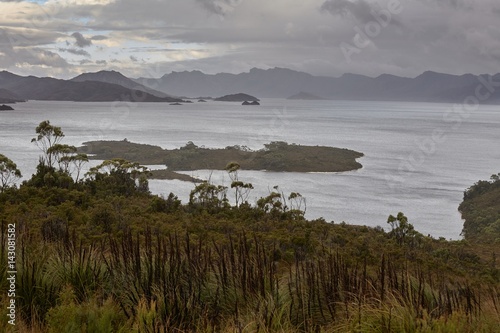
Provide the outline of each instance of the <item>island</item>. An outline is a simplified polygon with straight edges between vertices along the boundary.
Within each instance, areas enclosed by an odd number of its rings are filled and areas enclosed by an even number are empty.
[[[251,102],[245,101],[241,104],[243,105],[247,106],[245,105],[253,106],[260,105],[260,103],[256,101]]]
[[[226,95],[215,99],[215,101],[237,102],[243,102],[247,101],[256,102],[260,101],[258,98],[247,94],[241,93],[236,94]]]
[[[12,111],[15,109],[10,106],[3,104],[4,105],[0,105],[0,111]]]
[[[237,162],[243,170],[262,170],[280,172],[342,172],[356,170],[363,167],[356,159],[363,157],[363,153],[347,149],[322,146],[305,146],[278,141],[265,144],[264,148],[256,151],[244,146],[230,146],[219,149],[213,149],[200,147],[189,141],[185,146],[177,149],[167,150],[158,146],[134,143],[124,140],[122,141],[99,141],[85,142],[79,151],[89,154],[92,159],[103,160],[120,158],[146,165],[166,165],[169,172],[161,171],[154,171],[151,177],[157,179],[175,179],[193,181],[192,177],[186,180],[185,175],[177,176],[175,171],[214,170],[224,170],[229,162]]]

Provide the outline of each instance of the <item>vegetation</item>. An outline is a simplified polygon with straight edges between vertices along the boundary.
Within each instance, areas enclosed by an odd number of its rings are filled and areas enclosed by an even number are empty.
[[[22,176],[21,171],[17,167],[15,163],[4,155],[0,154],[0,192],[4,191],[8,188],[14,185]]]
[[[496,175],[492,175],[490,181],[479,181],[464,192],[464,199],[459,208],[465,221],[464,223],[463,234],[466,239],[475,242],[500,245],[500,173]]]
[[[94,159],[102,160],[116,158],[122,158],[145,165],[167,165],[169,171],[186,171],[206,169],[215,170],[225,170],[228,163],[237,163],[243,170],[259,170],[295,172],[337,172],[355,170],[363,166],[355,160],[364,154],[351,150],[321,146],[304,146],[282,142],[273,142],[264,145],[264,149],[253,151],[244,146],[229,146],[224,149],[211,149],[200,147],[189,141],[185,146],[178,149],[165,150],[160,147],[133,143],[124,140],[122,141],[106,141],[86,142],[80,151],[92,154]],[[158,177],[158,173],[152,177]]]
[[[52,167],[44,151],[37,172],[19,187],[10,186],[0,193],[1,248],[0,252],[0,332],[348,332],[496,332],[500,323],[500,275],[495,263],[476,254],[479,248],[467,241],[448,241],[424,236],[416,231],[403,213],[388,217],[389,233],[382,229],[329,223],[321,219],[310,221],[304,220],[305,199],[298,193],[284,194],[277,186],[254,206],[246,201],[246,193],[253,188],[238,177],[239,164],[233,163],[225,166],[233,181],[231,189],[205,182],[195,185],[188,204],[182,204],[173,193],[166,198],[150,195],[147,186],[147,170],[138,164],[121,159],[109,160],[94,168],[82,179],[75,181],[76,171],[72,168],[66,168],[61,154],[52,155]],[[7,323],[7,284],[6,229],[11,223],[16,223],[17,251],[16,328]]]

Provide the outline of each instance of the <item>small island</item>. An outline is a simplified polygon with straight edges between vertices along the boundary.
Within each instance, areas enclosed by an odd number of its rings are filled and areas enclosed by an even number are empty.
[[[245,101],[241,104],[244,105],[255,106],[260,105],[260,103],[256,101],[251,102]]]
[[[11,107],[11,106],[3,104],[4,105],[0,105],[0,111],[12,111],[15,109]]]
[[[196,180],[183,174],[179,174],[174,171],[215,170],[224,170],[229,162],[237,162],[243,170],[262,170],[280,172],[339,172],[350,171],[362,168],[361,164],[356,160],[364,154],[352,150],[322,146],[305,146],[280,142],[273,142],[264,145],[263,149],[255,151],[243,146],[230,146],[220,149],[212,149],[199,147],[192,142],[188,142],[185,146],[178,149],[167,150],[157,146],[133,143],[126,140],[122,141],[98,141],[86,142],[79,150],[90,155],[92,159],[104,160],[116,158],[120,158],[146,165],[164,165],[168,166],[168,173],[164,170],[153,171],[151,177],[155,179],[175,179],[192,181]]]
[[[260,100],[256,97],[247,94],[241,93],[236,94],[226,95],[215,99],[215,101],[237,102],[243,102],[247,101],[254,102],[259,102]]]

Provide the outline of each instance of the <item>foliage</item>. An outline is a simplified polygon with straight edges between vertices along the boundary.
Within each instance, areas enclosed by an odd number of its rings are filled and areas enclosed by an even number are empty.
[[[36,128],[37,137],[33,138],[31,142],[35,143],[43,153],[42,162],[49,167],[53,167],[53,154],[52,147],[58,144],[63,138],[64,134],[61,128],[50,124],[50,121],[46,120],[41,122]]]
[[[490,181],[479,181],[464,192],[464,199],[459,208],[465,221],[462,233],[466,239],[476,242],[491,243],[500,243],[500,174],[492,175]]]
[[[91,186],[98,186],[104,188],[111,193],[126,195],[131,195],[133,192],[138,191],[144,193],[149,193],[149,189],[147,177],[148,171],[146,167],[142,166],[138,163],[134,163],[123,159],[115,158],[117,159],[107,160],[95,167],[91,168],[87,174],[87,183]]]
[[[4,155],[0,154],[0,192],[4,191],[8,188],[14,185],[16,181],[22,177],[21,171],[17,167],[15,163]]]

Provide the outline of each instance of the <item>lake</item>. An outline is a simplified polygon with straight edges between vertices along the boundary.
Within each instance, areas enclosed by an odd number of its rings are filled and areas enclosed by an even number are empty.
[[[307,217],[311,219],[322,217],[329,221],[387,227],[387,216],[403,211],[418,231],[437,237],[459,239],[463,222],[457,209],[462,199],[464,190],[480,179],[489,179],[490,175],[500,172],[500,106],[483,106],[470,112],[458,111],[448,104],[392,102],[318,101],[293,101],[281,99],[264,99],[261,106],[242,106],[237,103],[211,102],[172,106],[161,103],[85,103],[32,101],[15,105],[16,112],[0,112],[0,152],[16,162],[27,179],[34,173],[39,153],[38,148],[30,142],[35,135],[35,128],[42,120],[50,120],[53,125],[61,126],[66,136],[64,143],[80,146],[84,141],[101,140],[128,140],[132,142],[158,145],[170,149],[184,146],[188,141],[211,148],[221,148],[232,145],[243,145],[253,149],[262,149],[265,142],[278,141],[307,145],[323,145],[358,150],[366,155],[359,160],[363,169],[342,173],[283,173],[260,171],[244,171],[240,173],[240,180],[253,183],[255,190],[250,194],[249,201],[254,203],[258,197],[266,195],[276,184],[284,193],[299,192],[307,199]],[[153,193],[167,195],[172,191],[185,203],[194,185],[188,182],[151,180],[150,187]],[[213,182],[228,185],[230,180],[224,172],[201,170],[186,174],[207,178]]]

